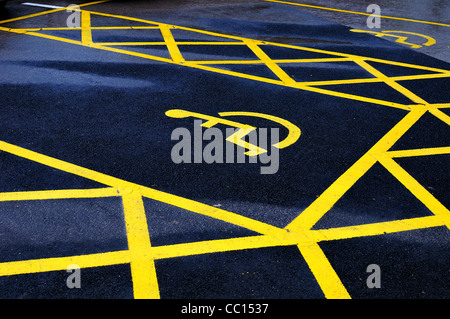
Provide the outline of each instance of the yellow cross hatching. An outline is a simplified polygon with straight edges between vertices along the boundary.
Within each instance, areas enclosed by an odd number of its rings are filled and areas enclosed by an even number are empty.
[[[191,28],[166,24],[147,20],[80,9],[81,19],[81,27],[59,27],[17,28],[2,26],[24,19],[31,19],[44,14],[43,13],[0,21],[0,31],[29,35],[112,52],[134,56],[150,60],[163,62],[262,82],[334,96],[407,110],[414,108],[421,107],[423,103],[411,97],[411,93],[397,82],[416,80],[449,77],[450,71],[436,68],[357,55],[293,45],[277,43],[240,37]],[[282,66],[294,65],[300,67],[312,63],[337,63],[336,67],[341,62],[354,63],[364,70],[367,76],[356,79],[309,81],[296,81]],[[388,101],[373,97],[344,93],[330,89],[329,86],[359,84],[366,83],[386,83],[404,95],[411,99],[411,104],[402,104],[395,101]],[[247,47],[253,55],[254,59],[196,60],[188,60],[185,56],[184,48],[190,46],[211,46],[219,48],[225,46],[240,46]],[[160,30],[161,41],[127,42],[93,42],[93,35],[104,30]],[[268,56],[264,49],[273,47],[288,49],[299,54],[306,53],[313,53],[321,56],[313,58],[301,58],[275,59]],[[397,66],[415,70],[419,74],[388,77],[373,67],[370,63],[379,63],[389,66]],[[268,77],[229,70],[226,65],[261,65],[266,67],[273,73],[274,77]],[[94,17],[118,19],[140,24],[139,26],[121,26],[93,27],[91,21]],[[167,48],[168,57],[146,54],[122,47],[135,47],[158,46]],[[211,37],[210,41],[177,41],[174,35],[175,30]],[[80,31],[81,39],[77,40],[55,36],[45,33],[51,31],[60,31],[62,30]],[[51,10],[45,13],[49,14],[64,11],[66,8]]]
[[[292,88],[364,102],[373,105],[387,106],[405,110],[405,116],[371,148],[302,212],[284,228],[278,227],[225,210],[120,179],[1,141],[0,150],[31,161],[103,184],[104,188],[0,193],[0,201],[47,200],[51,199],[117,197],[122,199],[124,219],[129,249],[102,253],[17,261],[0,263],[0,276],[6,276],[62,270],[66,270],[68,265],[77,264],[82,268],[124,264],[130,264],[135,298],[160,298],[155,261],[169,258],[267,247],[288,246],[297,246],[322,290],[326,298],[351,298],[347,290],[319,245],[322,242],[369,236],[377,236],[392,233],[443,226],[450,228],[450,211],[396,162],[395,158],[450,154],[450,147],[412,149],[391,151],[392,146],[426,114],[430,114],[450,126],[450,117],[440,110],[450,107],[450,103],[429,103],[415,93],[405,88],[398,82],[422,79],[450,77],[450,71],[436,68],[355,55],[250,39],[115,15],[81,10],[81,41],[57,37],[43,32],[51,30],[64,30],[68,28],[47,28],[21,29],[0,26],[0,31],[4,31],[33,36],[169,63]],[[323,229],[313,229],[317,223],[376,163],[380,164],[430,210],[431,216],[352,226]],[[148,198],[251,230],[259,234],[253,236],[185,243],[152,247],[143,199]],[[280,64],[319,62],[354,62],[371,76],[360,79],[298,82],[284,70]],[[93,27],[90,20],[94,17],[110,17],[149,24],[138,28],[160,30],[163,42],[101,43],[93,42],[93,31],[107,29],[132,29],[138,27]],[[186,59],[182,47],[186,45],[239,45],[248,47],[255,54],[255,59],[248,60],[192,61]],[[411,103],[407,104],[356,95],[342,93],[326,89],[330,85],[350,85],[359,83],[384,83],[409,99]],[[271,59],[265,51],[269,45],[328,55],[326,58],[303,59]],[[269,78],[221,69],[222,64],[252,64],[265,65],[277,77]],[[115,48],[120,45],[166,45],[170,58],[161,57]],[[222,41],[202,42],[177,42],[172,30],[182,30],[220,38]],[[418,70],[418,75],[388,77],[370,63],[374,62]],[[65,10],[63,8],[25,17],[2,21],[1,24]]]

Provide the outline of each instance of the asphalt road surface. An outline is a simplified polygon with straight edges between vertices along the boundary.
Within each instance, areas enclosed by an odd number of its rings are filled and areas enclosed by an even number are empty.
[[[64,1],[8,2],[0,18],[0,237],[0,297],[6,299],[34,298],[88,299],[92,298],[221,299],[448,299],[450,282],[449,225],[450,104],[449,3],[439,1],[380,1],[381,28],[368,28],[368,1],[204,1]]]

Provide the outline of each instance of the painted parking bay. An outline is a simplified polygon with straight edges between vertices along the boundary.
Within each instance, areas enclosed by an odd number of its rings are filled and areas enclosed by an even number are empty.
[[[430,280],[446,274],[449,217],[446,166],[448,162],[448,93],[443,89],[450,73],[448,64],[366,34],[359,34],[301,11],[289,13],[299,22],[282,23],[266,13],[278,16],[288,10],[276,4],[266,4],[255,13],[255,4],[221,6],[212,11],[193,9],[187,14],[139,12],[131,17],[108,12],[107,2],[79,7],[81,27],[67,28],[67,9],[39,10],[1,21],[0,29],[8,42],[2,52],[2,64],[8,75],[2,74],[2,107],[4,111],[1,135],[2,191],[2,256],[0,271],[4,297],[20,296],[154,298],[323,298],[429,296],[445,297],[447,284]],[[183,110],[210,119],[233,113],[227,120],[259,128],[279,128],[282,139],[290,135],[285,125],[267,119],[271,116],[288,122],[302,131],[295,143],[279,150],[279,169],[276,174],[260,174],[260,163],[173,163],[171,132],[181,127],[194,130],[194,119],[167,117],[169,110]],[[367,267],[371,264],[379,264],[384,277],[380,290],[366,287]],[[75,264],[81,268],[81,289],[67,288],[67,266]],[[224,132],[231,122],[216,123]],[[50,17],[62,23],[48,25]],[[267,117],[241,116],[258,113]],[[430,265],[421,268],[417,260]],[[413,275],[423,280],[407,280]]]

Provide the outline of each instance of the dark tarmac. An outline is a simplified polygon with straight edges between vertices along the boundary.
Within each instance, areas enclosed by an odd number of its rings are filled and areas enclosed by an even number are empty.
[[[20,0],[8,2],[0,19],[0,121],[0,299],[111,299],[152,298],[189,300],[214,299],[448,299],[450,200],[448,195],[450,154],[449,33],[449,5],[441,1],[380,1],[381,15],[434,22],[440,25],[385,18],[377,32],[398,30],[417,34],[400,43],[394,38],[354,30],[376,31],[365,26],[367,16],[329,9],[364,12],[368,4],[363,1],[313,1],[316,8],[269,1],[111,1],[88,4],[78,1],[81,11],[66,12],[67,1],[39,1],[40,6],[23,5]],[[203,132],[210,126],[225,135],[228,127],[277,128],[286,145],[276,150],[278,170],[273,174],[261,174],[262,156],[255,162],[235,163],[174,163],[174,131],[181,127],[194,134],[194,118],[204,119]],[[381,288],[369,288],[367,267],[374,264],[381,270]],[[69,265],[79,265],[81,288],[68,288]],[[67,28],[68,17],[79,12],[80,27]],[[436,43],[427,47],[418,33],[434,38]],[[247,150],[226,140],[223,145],[236,146],[236,155]],[[169,110],[188,112],[189,116],[170,116]]]

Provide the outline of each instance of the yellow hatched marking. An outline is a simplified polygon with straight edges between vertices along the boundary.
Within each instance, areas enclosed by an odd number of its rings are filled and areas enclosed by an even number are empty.
[[[395,177],[417,198],[434,214],[440,218],[446,225],[450,230],[450,213],[448,209],[441,203],[408,173],[399,165],[392,159],[386,156],[380,154],[376,157],[382,165]]]
[[[352,166],[342,175],[315,201],[304,211],[285,228],[294,231],[297,229],[311,229],[324,214],[329,211],[336,202],[377,162],[375,155],[386,152],[402,135],[408,131],[411,126],[419,120],[426,111],[422,110],[413,110],[406,115],[403,119]]]
[[[354,61],[370,73],[377,77],[397,91],[404,95],[410,99],[414,102],[420,104],[427,104],[427,102],[422,99],[415,94],[408,90],[379,71],[377,70],[366,62],[363,60],[357,59]]]
[[[400,92],[409,96],[421,107],[425,102],[410,92],[406,94],[406,89],[395,81],[445,77],[450,76],[450,71],[422,66],[343,53],[257,40],[228,35],[196,29],[165,24],[141,19],[84,10],[79,10],[83,13],[84,21],[82,29],[82,42],[43,34],[36,32],[37,28],[29,29],[14,29],[0,27],[2,31],[26,34],[63,42],[85,46],[117,53],[130,55],[142,58],[181,65],[189,67],[273,84],[280,85],[327,95],[407,110],[415,105],[404,105],[390,101],[337,92],[318,87],[319,85],[326,85],[380,82],[384,82]],[[217,61],[185,61],[181,51],[171,32],[172,28],[239,41],[233,42],[210,42],[211,45],[247,45],[260,60],[240,61],[229,60]],[[278,65],[282,63],[297,63],[302,62],[325,62],[354,61],[370,72],[375,75],[376,79],[360,79],[308,82],[296,82]],[[160,29],[165,42],[128,42],[92,43],[90,20],[93,15],[98,16],[111,17],[149,24],[149,27],[128,27],[133,29],[142,28]],[[314,59],[294,59],[281,60],[270,59],[261,47],[263,46],[276,46],[303,51],[327,54],[330,58]],[[370,61],[436,72],[436,74],[430,74],[400,77],[386,77],[374,68],[368,65],[365,61]],[[231,71],[210,66],[214,64],[218,65],[227,63],[236,64],[244,64],[261,63],[266,65],[280,80]],[[113,46],[124,45],[163,45],[167,46],[171,59],[115,48]],[[125,27],[97,27],[94,29],[120,29]],[[196,44],[201,45],[203,41],[182,43],[191,45]],[[54,13],[53,9],[47,13]]]
[[[264,62],[267,66],[284,84],[289,85],[294,85],[296,82],[280,68],[277,64],[272,61],[267,55],[258,45],[258,44],[253,41],[249,40],[244,40],[244,42],[255,54],[260,60]]]
[[[31,160],[56,169],[92,180],[113,187],[121,188],[120,192],[128,192],[127,190],[139,191],[145,197],[151,198],[183,209],[207,216],[249,229],[262,234],[276,234],[284,231],[271,225],[261,222],[215,207],[174,195],[143,186],[132,183],[76,165],[50,157],[1,141],[0,142],[0,150],[4,151],[17,156]]]

